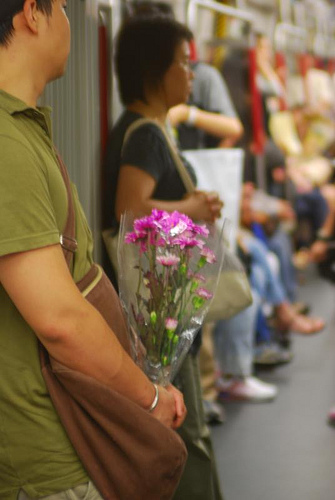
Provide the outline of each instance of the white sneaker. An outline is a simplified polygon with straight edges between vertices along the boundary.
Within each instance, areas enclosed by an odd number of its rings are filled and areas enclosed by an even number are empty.
[[[264,402],[273,400],[277,395],[278,390],[275,385],[266,383],[255,377],[251,376],[250,377],[240,378],[227,378],[221,377],[217,382],[217,386],[220,393],[218,397],[222,400],[238,400],[256,402]]]

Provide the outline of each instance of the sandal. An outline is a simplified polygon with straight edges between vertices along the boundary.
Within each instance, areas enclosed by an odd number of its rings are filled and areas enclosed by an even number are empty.
[[[293,309],[296,314],[300,314],[307,315],[310,311],[310,305],[304,302],[293,302],[291,305]]]

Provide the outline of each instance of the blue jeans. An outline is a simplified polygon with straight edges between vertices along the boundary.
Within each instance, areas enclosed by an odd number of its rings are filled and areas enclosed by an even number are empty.
[[[244,242],[251,256],[251,274],[250,279],[252,287],[257,291],[262,300],[266,300],[273,305],[278,305],[287,300],[287,298],[282,284],[279,277],[274,273],[269,264],[267,258],[267,254],[268,250],[264,243],[252,236],[244,241]]]
[[[297,285],[295,269],[293,265],[292,258],[293,251],[291,241],[288,235],[282,230],[278,229],[271,237],[267,239],[267,247],[278,257],[280,264],[280,277],[287,296],[292,303],[296,298]]]
[[[251,375],[253,362],[253,352],[257,314],[260,306],[260,298],[256,291],[252,289],[253,303],[248,307],[236,315],[229,319],[219,321],[215,326],[214,331],[215,355],[220,368],[224,373],[229,375],[246,377]]]

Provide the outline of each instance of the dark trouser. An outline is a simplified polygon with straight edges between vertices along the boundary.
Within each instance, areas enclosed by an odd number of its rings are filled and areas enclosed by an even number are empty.
[[[313,241],[314,241],[316,232],[319,230],[324,223],[329,211],[328,204],[318,188],[314,188],[312,192],[301,194],[296,194],[295,208],[299,224],[300,232],[298,229],[298,241],[297,243],[299,247],[304,246],[310,246]],[[309,224],[310,234],[304,233],[301,229],[305,223]]]
[[[178,432],[183,439],[187,447],[188,453],[188,458],[184,472],[174,497],[174,500],[222,500],[219,483],[209,430],[205,423],[202,401],[198,361],[197,357],[188,354],[178,374],[176,385],[182,389],[188,413],[184,423]]]

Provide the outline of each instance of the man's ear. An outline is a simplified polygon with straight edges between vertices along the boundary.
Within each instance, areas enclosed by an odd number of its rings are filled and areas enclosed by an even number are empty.
[[[38,27],[39,15],[40,13],[37,8],[37,4],[36,0],[25,0],[22,12],[21,13],[21,18],[27,29],[28,28],[32,33],[36,34],[38,31]]]

